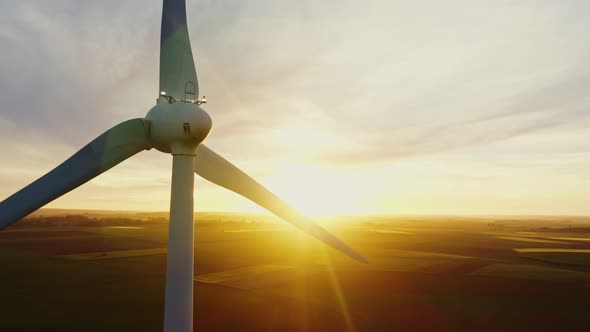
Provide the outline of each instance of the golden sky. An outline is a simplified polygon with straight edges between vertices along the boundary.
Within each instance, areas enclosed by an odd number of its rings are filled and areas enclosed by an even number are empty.
[[[201,91],[209,101],[206,107],[215,124],[207,144],[296,207],[311,215],[355,213],[546,214],[590,214],[590,70],[588,66],[590,44],[584,42],[590,29],[590,5],[580,1],[521,1],[517,2],[477,1],[255,1],[188,1],[188,20]],[[143,117],[153,105],[157,94],[160,1],[46,3],[39,0],[0,5],[0,95],[3,105],[0,114],[0,200],[49,171],[103,131],[128,118]],[[171,158],[154,150],[142,153],[47,206],[56,208],[168,210]],[[199,179],[196,183],[196,210],[262,211],[247,200]]]

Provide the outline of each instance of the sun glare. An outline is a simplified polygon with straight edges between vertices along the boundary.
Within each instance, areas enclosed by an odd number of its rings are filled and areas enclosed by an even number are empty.
[[[307,164],[295,164],[291,162],[285,162],[278,166],[276,175],[271,177],[266,178],[264,182],[278,195],[307,215],[314,217],[339,214],[355,213],[363,210],[362,201],[363,192],[355,190],[344,174],[319,166]]]

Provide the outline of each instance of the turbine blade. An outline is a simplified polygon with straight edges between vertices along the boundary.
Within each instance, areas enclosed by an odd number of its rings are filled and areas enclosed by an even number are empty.
[[[192,102],[196,101],[198,97],[198,83],[188,31],[185,0],[163,0],[163,6],[161,32],[160,59],[160,89],[159,94],[164,94],[172,97],[177,100],[184,100]]]
[[[213,183],[235,192],[263,207],[279,217],[339,251],[358,261],[368,264],[368,261],[360,254],[341,240],[292,207],[228,161],[201,143],[196,151],[195,170],[198,175]]]
[[[149,141],[149,121],[139,118],[126,121],[110,129],[88,144],[64,162],[48,173],[6,199],[0,203],[0,229],[12,224],[46,204],[81,185],[130,157],[143,150],[151,148]]]

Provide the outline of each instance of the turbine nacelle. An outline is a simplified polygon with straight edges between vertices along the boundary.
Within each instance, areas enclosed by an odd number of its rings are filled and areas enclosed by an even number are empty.
[[[198,106],[192,103],[186,102],[171,102],[161,97],[156,105],[146,114],[146,119],[150,121],[150,138],[151,142],[156,149],[165,153],[195,155],[195,150],[200,143],[206,138],[212,127],[212,121],[208,113]]]

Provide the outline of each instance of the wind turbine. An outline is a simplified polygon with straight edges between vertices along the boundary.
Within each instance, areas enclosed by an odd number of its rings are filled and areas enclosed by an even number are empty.
[[[159,93],[156,104],[145,117],[128,120],[113,127],[102,134],[54,169],[0,203],[0,229],[7,227],[48,203],[74,189],[141,151],[155,149],[173,156],[165,305],[164,332],[192,331],[193,317],[194,238],[194,173],[216,184],[242,195],[323,242],[360,262],[367,262],[365,258],[338,238],[293,208],[228,161],[201,143],[208,135],[212,126],[212,119],[200,106],[205,100],[199,100],[198,83],[187,28],[185,0],[164,0],[161,29]]]

